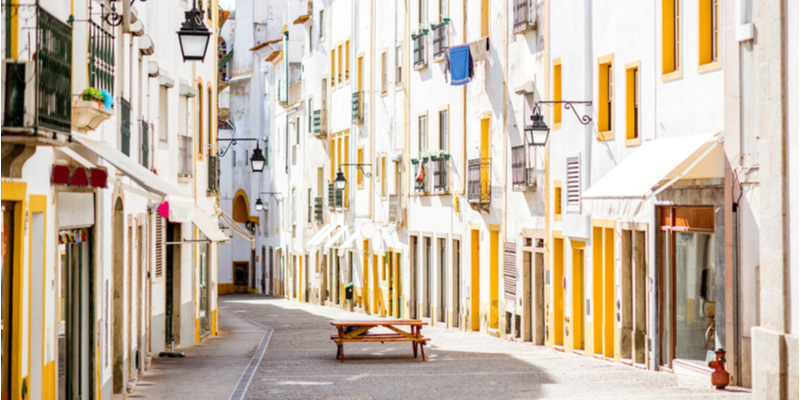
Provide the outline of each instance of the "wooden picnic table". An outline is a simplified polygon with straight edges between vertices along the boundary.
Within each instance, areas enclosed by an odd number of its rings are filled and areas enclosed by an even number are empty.
[[[345,320],[331,321],[331,324],[337,328],[337,333],[331,335],[331,339],[337,344],[337,353],[336,358],[340,358],[343,363],[344,361],[343,343],[348,342],[412,342],[415,359],[417,355],[418,346],[422,356],[422,360],[425,361],[424,351],[423,346],[431,339],[422,337],[421,330],[422,326],[428,324],[419,320],[404,320],[364,320],[360,321],[356,320],[347,321]],[[385,327],[394,333],[369,333],[369,330],[377,327]],[[410,327],[410,333],[399,328],[401,326],[406,326]],[[348,332],[344,331],[349,327],[355,327],[355,329]]]

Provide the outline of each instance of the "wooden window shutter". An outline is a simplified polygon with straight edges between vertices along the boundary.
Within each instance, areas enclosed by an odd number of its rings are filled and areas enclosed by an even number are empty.
[[[581,207],[580,208],[581,196],[581,165],[580,156],[567,157],[567,191],[566,207],[568,212],[580,213]]]
[[[162,276],[166,253],[165,250],[166,243],[165,242],[165,227],[164,218],[156,213],[155,217],[156,221],[155,228],[155,275],[157,278]]]
[[[504,242],[504,262],[503,266],[504,282],[504,299],[509,302],[516,302],[517,277],[516,256],[516,243],[512,242]]]

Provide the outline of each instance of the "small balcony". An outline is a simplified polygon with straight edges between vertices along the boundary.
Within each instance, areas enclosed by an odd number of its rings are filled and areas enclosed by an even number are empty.
[[[364,115],[366,110],[365,103],[365,92],[354,92],[352,95],[352,102],[351,100],[352,108],[352,121],[355,123],[362,123],[364,120]]]
[[[491,200],[491,159],[486,157],[468,160],[468,202],[471,204],[489,204]]]
[[[535,188],[535,171],[532,154],[528,154],[534,150],[533,146],[521,145],[512,147],[512,185],[515,190],[524,190],[530,188]]]
[[[314,212],[313,216],[314,218],[314,222],[317,224],[322,224],[323,222],[323,198],[321,197],[315,197],[314,200]]]
[[[2,76],[5,96],[3,125],[4,143],[11,139],[5,135],[27,135],[39,141],[57,137],[53,135],[39,135],[44,131],[69,135],[71,131],[72,111],[72,50],[73,30],[71,26],[55,17],[40,6],[32,4],[4,4],[6,15],[19,15],[16,29],[19,33],[16,45],[20,56],[15,59],[5,59],[3,63]],[[8,46],[14,37],[6,37]]]
[[[313,110],[313,120],[312,118],[313,126],[313,133],[315,137],[323,137],[327,136],[327,111],[324,109]]]
[[[419,69],[423,68],[427,66],[426,53],[426,43],[427,35],[421,33],[416,35],[412,35],[413,47],[413,63],[414,69]]]
[[[114,60],[115,55],[114,48],[115,37],[102,26],[90,20],[88,23],[89,32],[88,59],[89,82],[90,86],[99,89],[104,89],[110,93],[114,92],[114,69],[115,65]]]
[[[193,177],[193,138],[190,136],[179,136],[179,152],[180,154],[178,176],[181,177]]]
[[[434,60],[444,59],[444,54],[447,50],[449,45],[448,36],[448,25],[443,22],[432,26],[431,25],[433,38],[432,40],[433,44],[433,52]]]
[[[530,0],[514,0],[514,33],[521,33],[530,30],[536,30],[536,16],[531,14]]]
[[[445,191],[449,190],[448,181],[448,169],[449,157],[442,155],[438,157],[433,157],[431,160],[431,167],[433,178],[433,183],[434,191]]]

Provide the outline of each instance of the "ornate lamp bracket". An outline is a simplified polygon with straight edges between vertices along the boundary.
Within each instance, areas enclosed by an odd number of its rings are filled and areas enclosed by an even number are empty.
[[[558,104],[564,104],[564,108],[568,110],[572,110],[579,121],[582,125],[587,125],[592,122],[591,116],[587,115],[580,116],[577,112],[574,107],[575,104],[581,104],[587,106],[591,106],[593,101],[538,101],[534,107],[534,108],[538,108],[539,104],[543,104],[551,106]]]
[[[251,138],[217,138],[217,141],[227,141],[231,143],[227,146],[218,150],[218,156],[221,158],[225,156],[230,148],[234,146],[240,141],[256,141],[259,139]]]
[[[371,178],[372,176],[371,172],[367,171],[364,170],[363,167],[371,167],[371,164],[341,164],[340,167],[343,167],[354,166],[367,178]]]

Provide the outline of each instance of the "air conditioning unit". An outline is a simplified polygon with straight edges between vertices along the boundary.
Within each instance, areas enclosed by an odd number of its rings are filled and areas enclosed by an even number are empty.
[[[12,130],[34,129],[36,122],[36,80],[35,61],[2,60],[2,93],[4,104],[3,129],[12,128]]]

